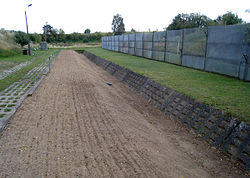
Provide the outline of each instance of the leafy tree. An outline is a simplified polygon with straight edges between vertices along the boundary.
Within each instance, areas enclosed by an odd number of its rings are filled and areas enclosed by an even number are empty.
[[[51,33],[53,29],[53,27],[47,23],[43,26],[43,28],[44,34],[43,32],[44,36],[44,40],[47,41],[47,36],[51,35]],[[50,42],[49,40],[48,42]]]
[[[132,33],[136,33],[136,30],[132,28],[131,31]]]
[[[66,42],[66,37],[65,32],[61,29],[58,30],[57,41],[62,42]]]
[[[90,34],[91,30],[90,32],[90,29],[87,29],[83,32],[86,34]]]
[[[124,33],[125,33],[125,26],[123,22],[123,19],[120,14],[118,14],[113,17],[112,25],[112,29],[114,33],[114,35],[120,35]]]
[[[30,40],[34,42],[35,43],[40,43],[42,39],[41,35],[40,35],[36,33],[32,34],[30,34]]]
[[[221,16],[218,16],[216,20],[216,22],[220,25],[229,25],[238,24],[242,24],[243,22],[243,20],[242,19],[238,17],[238,15],[231,12],[227,12],[227,13]]]
[[[15,33],[15,42],[19,44],[23,47],[23,46],[28,44],[27,35],[26,33],[19,31]]]
[[[204,15],[201,15],[197,13],[192,13],[188,14],[179,14],[176,16],[174,18],[172,22],[167,28],[169,30],[176,30],[186,28],[203,27],[209,26],[214,22],[211,19]]]

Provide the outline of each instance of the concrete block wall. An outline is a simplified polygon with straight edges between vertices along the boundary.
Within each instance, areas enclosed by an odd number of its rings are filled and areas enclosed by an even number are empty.
[[[146,100],[171,118],[181,123],[186,127],[202,137],[212,146],[216,147],[229,155],[232,160],[238,163],[248,171],[250,171],[250,125],[243,122],[237,119],[229,117],[219,110],[210,107],[172,89],[162,85],[142,75],[136,73],[111,62],[96,56],[84,50],[84,55],[90,60],[108,72],[122,82],[126,84],[139,94],[143,96]]]

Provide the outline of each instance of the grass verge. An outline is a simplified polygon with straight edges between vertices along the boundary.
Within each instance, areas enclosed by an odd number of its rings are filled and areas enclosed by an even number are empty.
[[[46,51],[43,51],[39,50],[34,53],[34,55],[30,56],[19,54],[18,54],[11,56],[6,57],[0,56],[0,71],[9,69],[23,62],[25,62],[32,59],[32,58],[41,56],[42,55],[46,53]]]
[[[162,62],[155,61],[140,57],[105,50],[100,47],[90,47],[88,48],[84,48],[84,50],[88,51],[98,56],[127,68],[140,74],[147,76],[152,79],[164,85],[191,97],[208,105],[213,107],[224,111],[233,117],[236,117],[250,124],[250,83],[241,81],[236,79],[220,75],[206,72]]]
[[[37,59],[33,60],[32,63],[24,67],[18,71],[14,73],[13,73],[2,80],[0,80],[0,92],[7,88],[10,85],[15,82],[19,80],[27,73],[32,69],[49,57],[50,55],[58,53],[59,50],[53,49],[49,49],[51,50],[40,52],[40,57],[37,57]]]

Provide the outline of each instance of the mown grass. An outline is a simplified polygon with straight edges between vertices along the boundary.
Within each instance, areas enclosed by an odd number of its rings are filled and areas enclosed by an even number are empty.
[[[50,55],[58,53],[59,50],[55,49],[51,49],[47,51],[41,51],[37,53],[37,55],[41,56],[36,58],[38,59],[32,60],[32,63],[24,67],[18,71],[14,73],[13,73],[2,80],[0,80],[0,92],[7,88],[9,86],[13,83],[19,80],[27,73],[32,69],[49,57]],[[15,58],[14,60],[16,60]]]
[[[84,49],[98,56],[120,65],[138,73],[147,76],[152,79],[164,85],[189,96],[208,105],[224,111],[231,116],[236,117],[246,122],[250,123],[250,83],[245,82],[232,78],[216,74],[201,71],[193,69],[175,65],[151,60],[144,58],[129,55],[105,50],[100,47],[95,47],[91,48],[86,48]]]
[[[46,51],[43,51],[39,50],[35,52],[33,52],[33,55],[29,56],[21,54],[18,54],[6,57],[2,56],[0,56],[0,71],[6,70],[11,68],[23,62],[25,62],[32,59],[32,58],[40,56],[46,53]]]

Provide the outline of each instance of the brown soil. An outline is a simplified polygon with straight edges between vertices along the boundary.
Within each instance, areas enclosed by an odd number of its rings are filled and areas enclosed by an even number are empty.
[[[101,69],[90,62],[83,56],[72,51],[62,51],[58,57],[50,74],[45,78],[32,97],[27,98],[3,132],[0,141],[0,177],[174,177],[178,178],[211,177],[244,177],[243,172],[233,166],[232,162],[216,150],[211,148],[201,139],[188,131],[175,121],[170,119],[145,101],[142,97],[135,93],[129,88]],[[113,82],[112,86],[107,85],[105,81]]]

